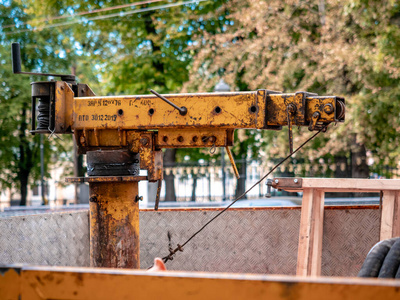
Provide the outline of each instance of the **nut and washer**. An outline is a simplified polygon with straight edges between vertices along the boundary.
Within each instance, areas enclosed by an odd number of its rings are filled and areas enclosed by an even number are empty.
[[[330,103],[329,103],[325,105],[323,110],[324,110],[325,113],[330,114],[334,112],[334,109],[332,104]]]

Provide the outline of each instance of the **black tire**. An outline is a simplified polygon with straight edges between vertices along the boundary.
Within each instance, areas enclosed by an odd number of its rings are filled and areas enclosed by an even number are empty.
[[[394,243],[400,240],[400,238],[391,238],[393,239],[384,240],[374,245],[374,246],[367,255],[367,256],[359,273],[358,272],[358,277],[378,277],[383,264],[385,259]]]

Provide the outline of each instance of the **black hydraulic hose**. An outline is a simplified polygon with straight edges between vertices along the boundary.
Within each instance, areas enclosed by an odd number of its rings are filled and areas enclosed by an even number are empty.
[[[391,238],[393,239],[384,240],[374,245],[374,246],[370,251],[367,256],[359,273],[358,272],[358,277],[378,277],[382,266],[385,259],[390,250],[394,243],[400,239],[400,238]]]
[[[399,267],[395,276],[396,279],[400,279],[400,267]]]
[[[400,238],[397,238],[397,239],[391,247],[384,260],[378,276],[380,278],[394,278],[396,277],[396,273],[398,273],[400,262]]]

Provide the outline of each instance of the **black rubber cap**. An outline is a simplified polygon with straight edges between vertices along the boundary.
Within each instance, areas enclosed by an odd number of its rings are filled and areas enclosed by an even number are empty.
[[[18,43],[12,43],[12,59],[13,73],[17,73],[21,72],[21,65],[20,48],[20,44]]]

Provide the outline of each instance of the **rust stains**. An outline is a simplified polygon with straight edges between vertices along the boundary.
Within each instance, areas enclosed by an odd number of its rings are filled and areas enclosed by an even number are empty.
[[[91,265],[95,267],[123,268],[138,269],[140,265],[139,256],[139,213],[138,204],[134,200],[138,190],[137,186],[137,182],[116,182],[112,183],[90,183],[90,198],[97,200],[90,202],[90,231]]]

